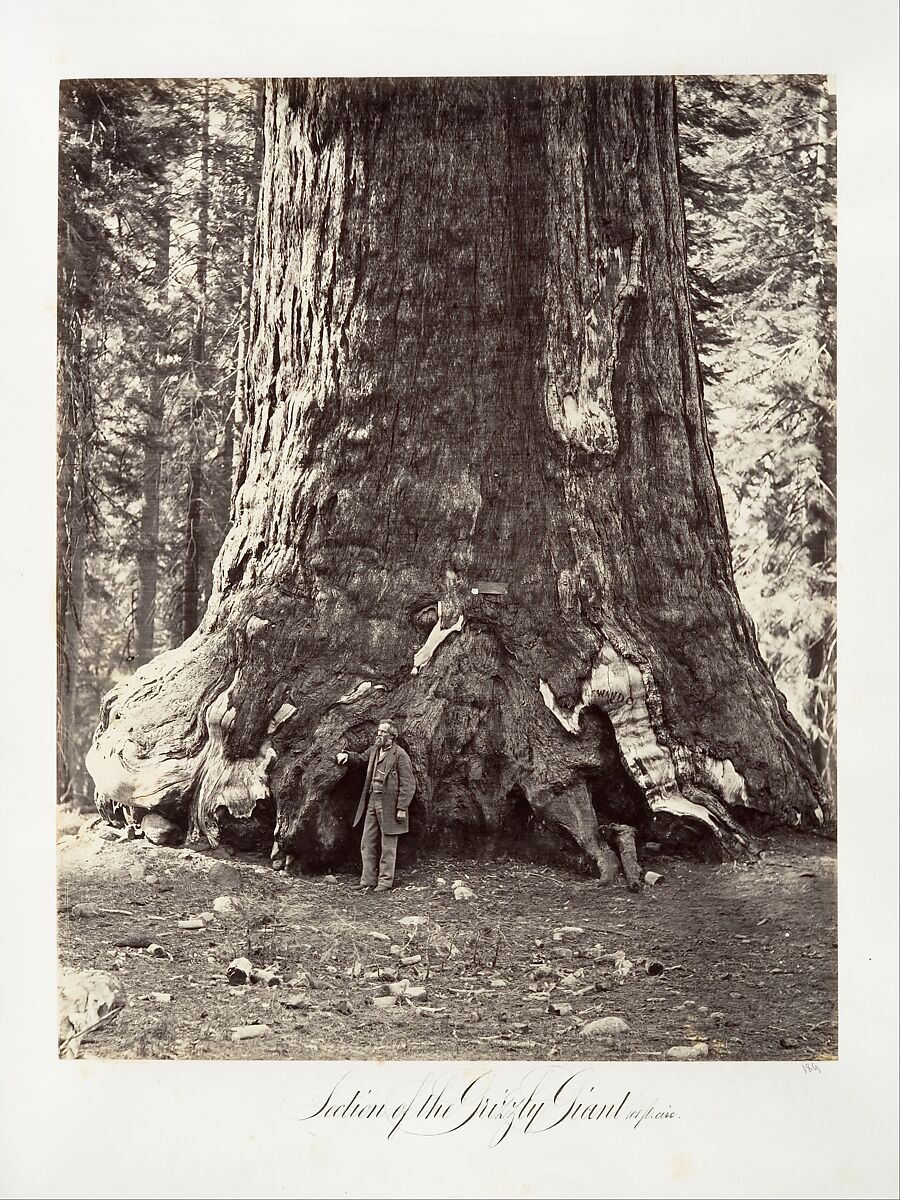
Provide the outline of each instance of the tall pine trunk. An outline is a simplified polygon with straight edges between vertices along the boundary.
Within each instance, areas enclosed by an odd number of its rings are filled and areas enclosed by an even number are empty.
[[[135,635],[135,661],[139,668],[153,657],[156,626],[156,608],[159,568],[160,488],[165,389],[167,374],[164,351],[157,349],[150,373],[147,404],[142,441],[143,457],[139,538],[137,556],[137,581]],[[162,312],[167,309],[170,257],[170,218],[168,194],[164,194],[155,211],[154,233],[156,238],[155,271],[155,287]]]
[[[417,826],[423,837],[453,833],[501,842],[529,812],[541,828],[564,831],[604,872],[604,834],[623,822],[656,833],[675,823],[734,853],[748,846],[740,818],[814,825],[823,817],[810,752],[765,667],[735,590],[721,499],[714,479],[689,310],[671,80],[614,79],[279,81],[269,87],[254,288],[247,421],[230,530],[216,564],[213,593],[203,624],[183,647],[157,659],[107,697],[89,760],[103,811],[159,808],[215,840],[258,832],[310,864],[345,851],[356,796],[333,757],[339,747],[364,748],[379,718],[395,718],[418,775]]]
[[[188,638],[197,627],[200,617],[200,598],[207,552],[206,510],[208,499],[203,463],[202,422],[208,397],[209,379],[206,338],[210,200],[209,187],[210,143],[210,87],[208,79],[205,83],[201,120],[196,259],[196,279],[197,305],[191,341],[192,386],[191,390],[187,500],[182,595],[182,638]]]

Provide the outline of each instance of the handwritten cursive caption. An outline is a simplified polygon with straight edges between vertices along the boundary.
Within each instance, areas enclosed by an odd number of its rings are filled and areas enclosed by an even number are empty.
[[[434,1072],[417,1081],[406,1081],[381,1089],[360,1081],[352,1069],[316,1091],[305,1086],[286,1095],[282,1114],[313,1129],[350,1124],[378,1129],[388,1139],[403,1135],[436,1136],[451,1134],[467,1127],[480,1126],[490,1131],[490,1146],[498,1145],[511,1135],[532,1136],[555,1129],[567,1122],[616,1124],[621,1128],[641,1129],[646,1123],[677,1120],[680,1113],[657,1099],[641,1099],[628,1090],[613,1094],[592,1070],[544,1067],[533,1069],[519,1079],[502,1078],[494,1068],[471,1074],[460,1071]]]

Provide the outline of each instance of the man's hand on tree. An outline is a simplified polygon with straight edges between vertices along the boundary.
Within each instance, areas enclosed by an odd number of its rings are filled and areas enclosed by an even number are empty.
[[[347,752],[341,750],[336,756],[336,760],[337,764],[342,765],[346,764],[348,760],[349,756]]]

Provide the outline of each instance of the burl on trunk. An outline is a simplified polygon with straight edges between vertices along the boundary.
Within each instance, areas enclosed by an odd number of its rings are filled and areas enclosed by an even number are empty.
[[[217,562],[213,595],[201,626],[183,646],[155,659],[107,696],[89,761],[103,812],[162,811],[214,841],[264,836],[309,865],[332,859],[347,849],[355,789],[333,760],[340,745],[363,749],[381,717],[394,718],[417,771],[419,832],[502,842],[525,809],[550,836],[563,829],[608,878],[611,841],[634,875],[627,828],[688,827],[729,853],[743,852],[748,822],[821,823],[818,784],[807,746],[764,665],[734,587],[727,534],[707,437],[688,298],[672,82],[665,79],[276,81],[267,90],[265,159],[256,247],[247,422],[229,532]]]

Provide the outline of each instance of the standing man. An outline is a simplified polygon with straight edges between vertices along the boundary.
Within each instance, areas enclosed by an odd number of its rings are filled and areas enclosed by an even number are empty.
[[[392,721],[381,721],[378,727],[374,743],[365,756],[344,750],[336,755],[337,764],[367,764],[365,783],[353,823],[354,828],[365,815],[361,843],[362,869],[360,883],[354,886],[365,892],[386,893],[393,885],[399,835],[409,831],[408,809],[415,792],[415,780],[409,755],[395,742],[398,730]]]

